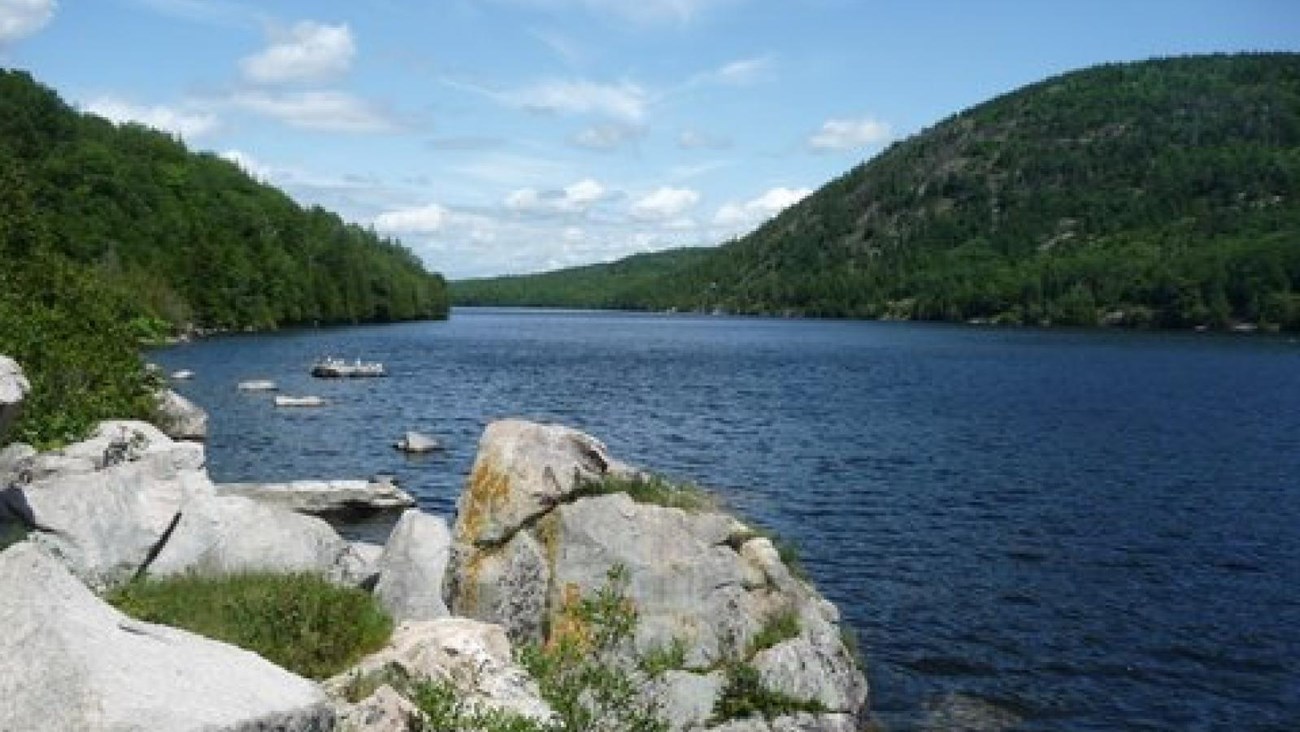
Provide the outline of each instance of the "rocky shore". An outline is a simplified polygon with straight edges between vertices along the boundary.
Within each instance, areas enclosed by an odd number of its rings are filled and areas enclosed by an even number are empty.
[[[841,633],[839,611],[784,562],[770,539],[733,516],[708,507],[673,507],[620,488],[645,476],[616,460],[596,438],[563,426],[504,419],[487,427],[453,519],[404,509],[384,547],[347,541],[311,510],[314,500],[286,500],[284,490],[225,491],[210,480],[201,443],[173,439],[152,424],[108,421],[83,442],[43,454],[15,444],[0,450],[0,639],[0,730],[406,730],[422,715],[403,686],[384,682],[394,674],[449,683],[459,702],[478,709],[503,710],[560,730],[560,716],[520,661],[521,649],[559,643],[570,626],[576,598],[591,596],[616,574],[623,581],[619,606],[634,611],[637,622],[621,663],[646,703],[673,730],[854,732],[866,721],[868,683]],[[178,629],[132,620],[102,600],[102,592],[135,578],[190,574],[217,576],[247,570],[313,573],[372,592],[398,625],[386,646],[333,679],[313,683],[246,651]],[[772,697],[796,702],[765,714],[730,711],[725,699],[737,669]],[[0,398],[5,423],[21,405],[20,370],[0,368]],[[632,661],[663,647],[678,651],[652,675]],[[356,693],[359,680],[373,680],[364,696]]]

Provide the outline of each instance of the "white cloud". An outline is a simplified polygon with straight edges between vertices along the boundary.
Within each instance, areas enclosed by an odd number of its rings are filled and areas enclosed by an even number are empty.
[[[219,126],[219,118],[210,111],[179,109],[163,105],[149,106],[137,105],[116,97],[104,96],[93,99],[84,106],[85,111],[98,115],[118,124],[129,122],[134,122],[178,135],[186,139],[198,138],[213,131]]]
[[[506,196],[504,204],[508,210],[518,213],[547,214],[564,213],[569,214],[584,213],[605,198],[608,190],[597,181],[587,178],[569,185],[560,190],[540,191],[534,188],[522,188],[513,191]]]
[[[644,118],[649,101],[649,94],[638,85],[626,81],[616,84],[602,84],[584,80],[569,81],[549,80],[528,87],[493,95],[510,105],[537,112],[602,115],[634,124]]]
[[[612,151],[633,143],[643,135],[643,128],[635,126],[615,123],[605,123],[596,125],[583,129],[573,137],[571,141],[574,145],[587,149],[601,151]]]
[[[360,99],[344,92],[334,91],[308,91],[280,94],[252,91],[236,93],[230,100],[236,106],[277,119],[291,126],[315,130],[360,133],[393,131],[396,126],[385,116]]]
[[[0,44],[11,42],[34,34],[46,25],[51,19],[57,7],[55,0],[0,0]]]
[[[888,124],[868,116],[858,119],[828,119],[819,131],[810,136],[807,146],[816,151],[832,151],[852,150],[882,143],[890,139],[892,132]]]
[[[377,216],[374,221],[375,228],[381,231],[392,233],[407,233],[424,234],[440,232],[447,226],[451,218],[451,212],[445,207],[436,203],[431,203],[424,206],[386,211]]]
[[[714,223],[725,228],[736,230],[745,230],[753,227],[801,200],[812,192],[808,187],[795,189],[778,187],[769,190],[757,197],[745,202],[730,202],[720,207],[714,218]]]
[[[349,70],[356,48],[349,25],[331,26],[303,20],[277,37],[267,49],[241,60],[241,67],[246,78],[253,82],[269,84],[306,81],[317,81],[341,74]]]
[[[692,189],[684,188],[661,187],[633,203],[631,210],[633,217],[645,221],[678,219],[683,213],[697,204],[701,195]]]

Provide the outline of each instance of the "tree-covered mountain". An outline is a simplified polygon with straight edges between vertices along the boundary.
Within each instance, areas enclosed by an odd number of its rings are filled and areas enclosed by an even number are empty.
[[[846,317],[934,319],[1069,324],[1117,323],[1176,327],[1255,322],[1300,329],[1300,54],[1242,54],[1175,58],[1100,66],[1048,79],[971,108],[891,147],[793,206],[748,236],[700,255],[670,253],[541,276],[453,283],[453,298],[460,303],[596,305]],[[557,297],[580,282],[586,290],[581,297]],[[631,267],[638,276],[599,276]]]
[[[295,323],[380,321],[446,317],[447,289],[441,277],[427,272],[409,250],[316,206],[305,210],[277,189],[254,180],[236,165],[211,153],[194,154],[172,136],[134,124],[116,125],[97,116],[77,112],[23,71],[2,71],[0,77],[0,196],[24,195],[32,201],[38,226],[47,233],[53,250],[90,269],[103,282],[129,290],[148,313],[176,325],[189,324],[217,328],[266,328]]]

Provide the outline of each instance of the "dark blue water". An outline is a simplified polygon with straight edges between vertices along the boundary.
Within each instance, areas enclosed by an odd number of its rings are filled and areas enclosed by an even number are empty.
[[[210,467],[218,481],[397,474],[428,510],[450,515],[484,423],[507,415],[562,422],[592,432],[623,459],[716,488],[742,512],[795,540],[813,577],[856,629],[868,658],[874,712],[892,729],[907,729],[929,701],[954,691],[987,699],[1020,715],[1027,730],[1300,730],[1300,345],[1289,339],[987,329],[896,324],[459,309],[450,322],[301,332],[215,339],[153,353],[167,369],[192,368],[199,377],[179,388],[213,412]],[[325,353],[385,361],[393,374],[388,380],[319,381],[305,375],[312,358]],[[333,402],[324,410],[276,411],[267,395],[237,393],[237,380],[278,379],[286,393],[320,394]],[[408,428],[433,433],[449,445],[448,452],[410,461],[388,446]]]

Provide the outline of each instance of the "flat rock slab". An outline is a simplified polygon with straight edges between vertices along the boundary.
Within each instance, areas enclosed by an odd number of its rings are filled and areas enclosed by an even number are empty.
[[[276,505],[301,513],[319,516],[354,516],[377,512],[398,511],[413,507],[417,504],[413,497],[390,482],[357,480],[300,480],[283,483],[227,483],[218,485],[219,495],[246,497],[257,501]]]

